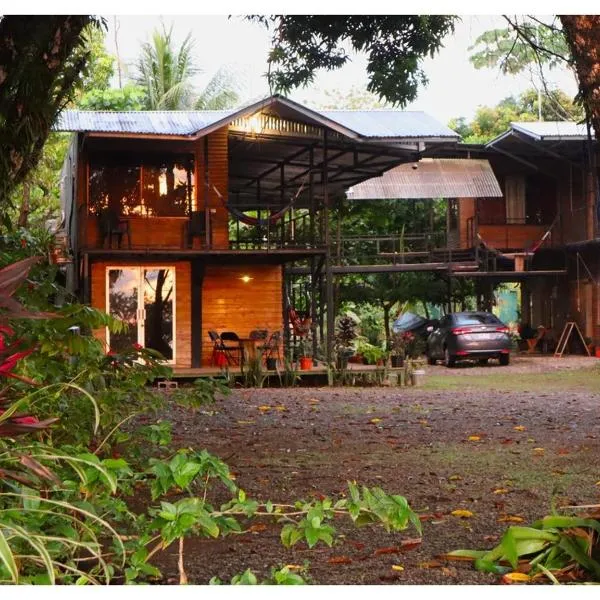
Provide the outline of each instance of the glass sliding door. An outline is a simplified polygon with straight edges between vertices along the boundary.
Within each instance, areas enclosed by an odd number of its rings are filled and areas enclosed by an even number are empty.
[[[174,295],[175,289],[174,270],[165,268],[154,269],[144,269],[143,273],[144,329],[144,346],[158,351],[169,361],[173,361],[174,353]]]
[[[175,269],[171,267],[109,267],[107,271],[107,313],[127,323],[128,327],[126,331],[116,334],[107,331],[107,341],[111,351],[118,352],[130,349],[134,343],[160,352],[168,362],[175,362]]]

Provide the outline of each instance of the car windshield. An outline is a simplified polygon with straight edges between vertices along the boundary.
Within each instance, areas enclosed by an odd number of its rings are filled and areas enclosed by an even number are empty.
[[[457,325],[485,325],[492,324],[494,325],[501,324],[500,320],[492,314],[486,313],[477,313],[473,314],[455,314],[455,321]]]

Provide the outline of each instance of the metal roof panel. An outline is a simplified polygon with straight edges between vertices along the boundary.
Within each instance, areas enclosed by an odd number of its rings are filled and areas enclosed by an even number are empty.
[[[587,138],[587,129],[585,124],[572,121],[538,121],[534,122],[511,122],[511,127],[516,130],[529,136],[541,140],[547,139],[551,140],[574,139],[578,140]]]
[[[347,191],[347,197],[352,200],[442,198],[479,197],[502,197],[502,192],[488,161],[483,159],[423,159],[417,163],[407,163],[391,169],[380,177],[372,178],[354,186]]]

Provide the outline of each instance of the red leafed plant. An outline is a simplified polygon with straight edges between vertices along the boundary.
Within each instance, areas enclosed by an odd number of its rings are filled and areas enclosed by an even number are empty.
[[[33,381],[14,372],[19,361],[33,352],[34,348],[24,348],[21,339],[14,339],[14,331],[8,324],[10,319],[19,318],[47,318],[50,314],[37,312],[33,313],[27,310],[14,296],[20,285],[26,280],[31,268],[40,258],[31,257],[11,264],[0,270],[0,377],[17,379],[29,384],[36,385]],[[0,390],[0,437],[14,437],[18,435],[35,432],[45,428],[57,419],[50,419],[39,421],[35,416],[18,413],[18,401],[11,393],[10,387],[6,387]]]

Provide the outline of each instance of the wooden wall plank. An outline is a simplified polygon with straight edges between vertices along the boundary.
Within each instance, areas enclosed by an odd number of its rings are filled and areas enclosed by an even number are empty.
[[[283,326],[282,309],[282,266],[262,265],[248,266],[207,266],[204,275],[202,305],[202,362],[204,367],[210,365],[213,346],[208,335],[209,330],[214,329],[220,333],[224,331],[234,331],[241,337],[247,337],[252,329],[266,329],[270,332],[281,331]],[[248,283],[244,283],[241,278],[244,274],[252,278]]]

